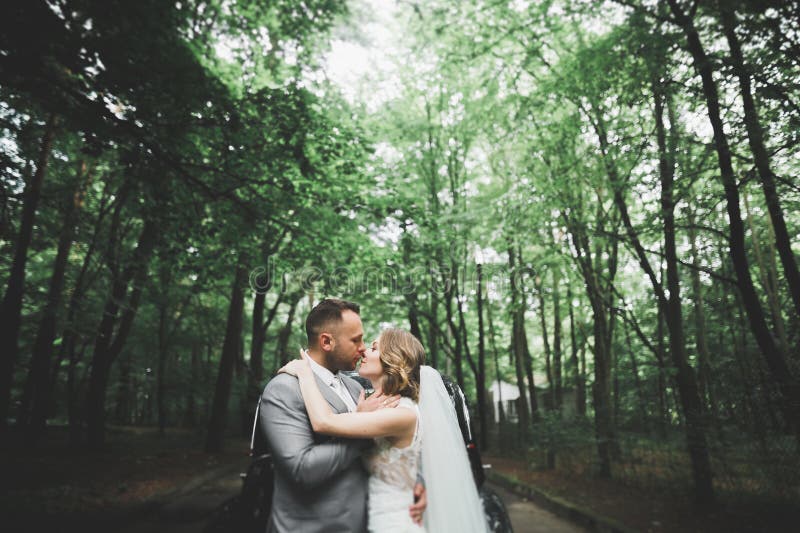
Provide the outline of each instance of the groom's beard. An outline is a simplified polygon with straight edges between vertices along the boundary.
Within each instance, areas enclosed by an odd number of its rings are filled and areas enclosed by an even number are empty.
[[[332,369],[334,372],[339,371],[351,371],[355,370],[357,362],[360,356],[358,355],[352,357],[346,354],[341,353],[336,346],[331,352],[329,356],[331,363]]]

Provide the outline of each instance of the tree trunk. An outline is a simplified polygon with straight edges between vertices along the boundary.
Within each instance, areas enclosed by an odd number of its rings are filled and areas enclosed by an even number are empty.
[[[587,372],[586,352],[587,344],[585,338],[584,338],[581,344],[580,351],[580,363],[579,378],[580,380],[579,395],[576,399],[577,404],[578,414],[582,416],[586,416],[587,410],[586,380]]]
[[[498,398],[492,400],[498,402],[498,408],[499,422],[505,422],[505,414],[504,410],[501,386],[502,377],[500,372],[499,363],[499,353],[496,344],[496,338],[491,309],[492,309],[491,301],[486,300],[486,307],[491,347],[492,345],[493,358],[495,366],[495,370],[496,380],[498,384]]]
[[[82,423],[85,413],[85,405],[80,401],[86,397],[83,388],[86,379],[77,379],[76,375],[78,363],[83,359],[89,340],[85,341],[80,351],[76,351],[76,344],[77,340],[74,335],[65,348],[69,363],[67,371],[67,407],[69,431],[69,442],[72,447],[77,448],[82,445],[83,435],[83,430]]]
[[[260,290],[256,292],[253,304],[252,312],[251,333],[251,341],[250,354],[248,366],[248,376],[247,397],[254,400],[258,398],[264,377],[264,369],[263,354],[268,324],[265,327],[264,317],[266,294],[269,289],[267,286],[266,290]],[[276,303],[279,303],[280,297],[279,295]]]
[[[200,365],[200,360],[202,347],[198,342],[194,342],[191,348],[190,371],[190,380],[186,389],[187,393],[186,400],[186,409],[184,421],[185,426],[192,428],[196,427],[198,423],[197,414],[196,396],[195,392],[198,382],[201,378]]]
[[[561,338],[562,334],[560,308],[560,302],[559,285],[560,281],[559,268],[556,264],[552,269],[553,281],[553,318],[554,322],[553,345],[553,359],[555,387],[555,409],[560,412],[563,404],[562,358],[562,342]]]
[[[113,281],[111,291],[105,304],[102,318],[95,338],[87,396],[87,434],[89,447],[96,450],[104,447],[105,437],[105,408],[106,392],[112,364],[126,342],[137,311],[143,284],[146,278],[148,264],[160,229],[152,219],[145,222],[129,266],[121,275],[117,275]],[[117,315],[128,291],[130,285],[132,285],[131,293],[114,337],[114,331],[117,320]]]
[[[668,0],[673,16],[684,32],[695,66],[701,78],[709,119],[713,128],[715,147],[717,152],[721,178],[725,192],[726,204],[729,220],[729,250],[736,274],[744,306],[753,334],[773,378],[778,384],[783,399],[782,407],[786,420],[791,425],[796,437],[800,440],[800,391],[800,385],[789,369],[785,356],[770,332],[751,277],[746,253],[744,227],[741,216],[739,193],[732,164],[731,155],[721,116],[718,91],[713,75],[712,63],[704,50],[692,18],[686,15],[675,0]]]
[[[453,306],[453,296],[456,290],[454,279],[455,275],[452,275],[453,268],[451,268],[451,274],[448,280],[444,296],[445,310],[446,321],[449,327],[449,331],[455,342],[455,348],[452,353],[453,357],[453,363],[455,368],[456,380],[460,388],[464,391],[465,387],[462,360],[463,355],[462,336],[459,330],[455,325],[452,306]],[[456,302],[460,307],[460,302]]]
[[[133,410],[131,403],[131,398],[133,397],[131,368],[132,358],[130,354],[125,354],[120,359],[119,382],[115,404],[115,413],[114,418],[116,423],[126,425],[131,423],[132,419],[131,415]]]
[[[159,303],[158,310],[159,322],[158,320],[157,349],[156,388],[157,408],[157,418],[158,432],[159,436],[164,437],[167,423],[167,381],[168,351],[167,326],[169,301],[168,296],[169,277],[167,273],[167,279],[162,278],[162,299]]]
[[[604,306],[596,296],[590,299],[595,316],[593,333],[594,337],[595,382],[592,388],[592,394],[595,413],[595,429],[600,466],[599,475],[604,478],[611,478],[611,458],[614,447],[615,437],[611,408],[610,381],[611,377],[610,356],[606,350],[605,339],[607,335],[605,315],[606,311]]]
[[[52,390],[51,381],[51,362],[54,342],[56,334],[56,317],[61,304],[65,275],[78,215],[83,203],[85,192],[90,180],[90,173],[84,160],[79,163],[76,190],[68,197],[64,222],[62,226],[47,298],[35,342],[31,365],[31,419],[26,432],[26,440],[29,445],[34,445],[44,429],[50,407]],[[21,411],[26,412],[24,404]]]
[[[240,255],[236,268],[230,302],[225,335],[210,416],[205,446],[207,452],[214,453],[222,451],[234,368],[238,355],[243,324],[244,294],[248,275],[243,255]]]
[[[260,396],[261,390],[264,384],[264,366],[263,357],[264,345],[268,331],[286,294],[282,289],[278,294],[275,302],[271,308],[265,321],[262,322],[264,302],[259,302],[259,294],[257,294],[254,304],[252,328],[253,326],[251,352],[249,364],[250,370],[250,380],[249,389],[251,396],[255,394],[254,401]],[[260,313],[257,309],[261,309]]]
[[[657,385],[658,406],[659,410],[658,427],[661,436],[666,437],[667,433],[667,429],[671,422],[669,415],[669,410],[667,388],[667,370],[665,360],[667,350],[664,341],[664,309],[659,305],[657,309],[657,318],[656,330],[657,342],[656,357],[658,366]]]
[[[567,218],[570,236],[577,254],[574,258],[578,264],[583,277],[593,314],[594,362],[595,379],[592,389],[592,395],[595,414],[594,418],[596,443],[599,457],[599,476],[605,478],[611,478],[612,450],[617,449],[615,432],[611,410],[610,381],[610,357],[608,351],[610,347],[610,336],[606,302],[595,268],[588,239],[584,232]]]
[[[408,312],[409,330],[412,335],[422,342],[423,341],[419,318],[417,298],[416,292],[415,294],[409,295],[409,303]]]
[[[618,350],[612,350],[611,355],[612,360],[611,367],[612,371],[613,395],[613,412],[612,417],[614,426],[617,427],[621,411],[621,400],[619,374],[619,359]],[[615,450],[615,459],[619,459],[619,450]]]
[[[428,333],[428,352],[430,355],[430,365],[435,368],[438,368],[438,333],[438,297],[436,296],[435,291],[431,291],[430,296],[430,315]]]
[[[69,370],[78,362],[73,360],[78,334],[76,327],[76,322],[82,300],[86,290],[91,283],[86,279],[89,271],[105,216],[107,206],[105,202],[109,197],[104,190],[99,213],[95,221],[91,239],[87,250],[83,258],[82,265],[71,291],[65,319],[61,336],[62,342],[55,362],[50,380],[52,384],[48,390],[53,391],[58,380],[62,361],[67,360]],[[72,435],[73,426],[72,425],[73,418],[70,414],[70,434]]]
[[[411,275],[407,273],[404,277],[404,285],[402,291],[407,302],[408,310],[409,331],[413,335],[421,342],[424,342],[422,336],[419,320],[418,301],[417,289],[414,280]],[[412,267],[411,247],[412,241],[407,231],[407,225],[405,221],[401,224],[402,232],[401,244],[403,252],[403,263],[408,273]]]
[[[522,441],[528,433],[530,425],[530,418],[527,401],[525,399],[525,389],[526,391],[523,345],[527,343],[525,338],[524,322],[524,310],[518,286],[518,274],[513,248],[509,245],[508,254],[511,295],[512,333],[512,352],[514,356],[517,386],[520,394],[518,417],[519,433]],[[523,316],[523,323],[520,325],[520,316]],[[531,398],[535,401],[535,395]]]
[[[783,349],[787,348],[789,345],[784,325],[778,291],[777,280],[772,277],[772,273],[767,263],[761,246],[759,233],[753,220],[748,197],[749,195],[745,192],[742,197],[748,224],[750,228],[753,253],[760,275],[762,287],[766,295],[767,302],[772,316],[773,327]]]
[[[648,420],[647,407],[648,403],[641,381],[639,374],[638,364],[633,349],[628,328],[625,328],[625,339],[631,365],[631,371],[634,379],[634,383],[640,416],[641,417],[640,426],[642,429],[647,430],[649,425]]]
[[[575,388],[575,404],[576,412],[580,415],[585,415],[586,411],[585,372],[585,363],[581,365],[578,358],[578,351],[575,321],[572,300],[571,286],[567,285],[567,290],[569,321],[570,329],[571,355],[571,365],[573,369],[574,384]]]
[[[264,327],[264,317],[266,294],[269,289],[264,290],[260,290],[256,292],[254,299],[252,310],[251,335],[251,345],[250,349],[247,396],[256,399],[263,380],[264,372],[263,354],[266,335],[266,330]]]
[[[478,371],[476,377],[477,400],[480,428],[480,448],[485,451],[488,447],[488,424],[486,394],[486,377],[485,364],[486,360],[485,345],[485,335],[483,315],[483,289],[482,264],[478,263],[476,266],[477,274],[477,301],[478,323]]]
[[[524,310],[518,310],[517,325],[519,333],[519,345],[520,354],[523,360],[528,384],[528,393],[530,405],[531,420],[535,422],[539,420],[539,408],[538,399],[536,393],[536,388],[535,379],[533,374],[532,355],[528,346],[528,342],[525,324]]]
[[[460,288],[457,283],[456,288],[456,298],[459,321],[458,328],[462,341],[462,345],[464,353],[464,358],[467,362],[476,380],[478,377],[478,369],[476,364],[472,357],[470,350],[464,311],[461,302]]]
[[[667,276],[668,299],[658,287],[659,299],[666,308],[667,323],[670,333],[670,350],[674,364],[677,368],[678,390],[686,422],[687,443],[691,462],[695,488],[695,497],[700,505],[710,505],[714,499],[711,465],[704,424],[703,407],[698,390],[694,372],[689,364],[686,352],[683,324],[675,231],[674,213],[675,201],[673,197],[674,162],[674,150],[672,146],[667,147],[666,131],[663,120],[665,99],[669,105],[669,96],[664,93],[657,75],[654,75],[652,84],[654,93],[656,130],[659,149],[659,172],[661,180],[661,203],[664,226],[664,240]],[[676,124],[673,113],[670,113],[670,124],[673,129]]]
[[[769,245],[768,262],[768,276],[774,288],[774,293],[777,294],[779,281],[778,270],[776,261],[777,251],[775,245],[775,232],[771,217],[767,215],[766,224],[768,233],[768,237],[767,241]],[[791,354],[800,354],[800,336],[794,335],[794,339],[790,339],[787,335],[787,342],[793,342],[793,345],[787,344],[787,352]],[[796,315],[790,318],[790,331],[796,332],[800,332],[800,316]]]
[[[729,46],[733,69],[738,77],[744,112],[744,121],[748,136],[749,143],[774,229],[776,247],[779,254],[794,306],[795,316],[800,318],[800,274],[794,252],[791,247],[791,241],[776,188],[774,174],[772,170],[769,152],[765,146],[763,129],[761,125],[756,105],[753,97],[749,69],[745,64],[739,39],[736,33],[737,22],[732,2],[722,0],[718,2],[720,10],[722,26]],[[784,345],[783,350],[788,348]]]
[[[698,268],[691,268],[693,311],[695,327],[695,343],[698,355],[698,386],[701,399],[705,400],[710,408],[714,419],[719,420],[718,409],[711,390],[711,369],[710,352],[708,345],[705,318],[705,309],[703,289]],[[694,229],[695,223],[694,212],[689,209],[689,233],[690,249],[693,265],[696,267],[700,265],[700,261],[697,246],[697,235]]]
[[[554,375],[551,363],[551,351],[549,343],[546,321],[546,308],[543,293],[543,284],[540,283],[537,289],[539,299],[540,321],[545,357],[546,369],[546,374],[548,382],[548,395],[549,401],[545,404],[551,409],[556,408],[555,389],[555,384]]]
[[[0,442],[5,441],[13,382],[14,368],[18,354],[18,345],[21,322],[22,301],[24,292],[25,274],[28,251],[32,238],[37,207],[46,173],[55,133],[57,120],[54,114],[51,114],[47,121],[41,143],[36,168],[25,188],[21,225],[5,293],[0,308]]]
[[[520,352],[518,352],[523,358],[528,384],[528,390],[531,412],[531,419],[534,423],[539,420],[539,412],[533,368],[532,355],[530,351],[527,336],[525,322],[525,310],[527,306],[522,274],[523,260],[520,246],[518,244],[517,249],[517,257],[520,270],[520,275],[518,280],[519,286],[519,293],[521,305],[517,307],[517,315],[520,345]]]
[[[293,325],[296,308],[303,296],[301,295],[289,295],[290,307],[288,311],[286,320],[279,333],[276,345],[275,359],[276,365],[275,372],[278,368],[278,365],[282,366],[288,363],[294,356],[290,354],[288,345]],[[298,353],[292,350],[292,354]]]

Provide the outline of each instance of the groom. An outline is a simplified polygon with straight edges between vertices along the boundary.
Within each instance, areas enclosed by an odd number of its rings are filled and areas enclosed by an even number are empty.
[[[260,425],[266,437],[275,465],[274,493],[268,531],[277,533],[290,532],[366,532],[367,474],[360,461],[361,454],[373,441],[342,439],[319,435],[313,432],[307,415],[297,379],[287,374],[279,374],[268,383],[261,398]],[[335,412],[369,411],[398,404],[396,398],[371,397],[365,401],[363,387],[340,371],[354,371],[357,362],[366,351],[358,305],[344,300],[325,299],[312,309],[306,320],[308,351],[320,390]],[[416,503],[409,508],[412,518],[420,524],[426,504],[424,490],[419,484],[415,487]]]

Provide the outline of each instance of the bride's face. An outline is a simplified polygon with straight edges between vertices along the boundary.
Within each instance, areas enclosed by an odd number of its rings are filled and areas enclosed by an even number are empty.
[[[361,364],[358,370],[359,375],[373,382],[383,374],[383,367],[380,358],[379,343],[376,338],[367,349],[361,360]]]

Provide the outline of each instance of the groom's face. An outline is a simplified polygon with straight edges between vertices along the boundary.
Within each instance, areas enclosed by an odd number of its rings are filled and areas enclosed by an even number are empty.
[[[366,346],[363,339],[363,329],[361,320],[358,314],[349,310],[345,310],[342,314],[342,321],[338,325],[333,335],[335,343],[332,350],[328,354],[328,359],[333,370],[338,370],[351,371],[355,369],[357,361],[363,356],[366,350]]]

